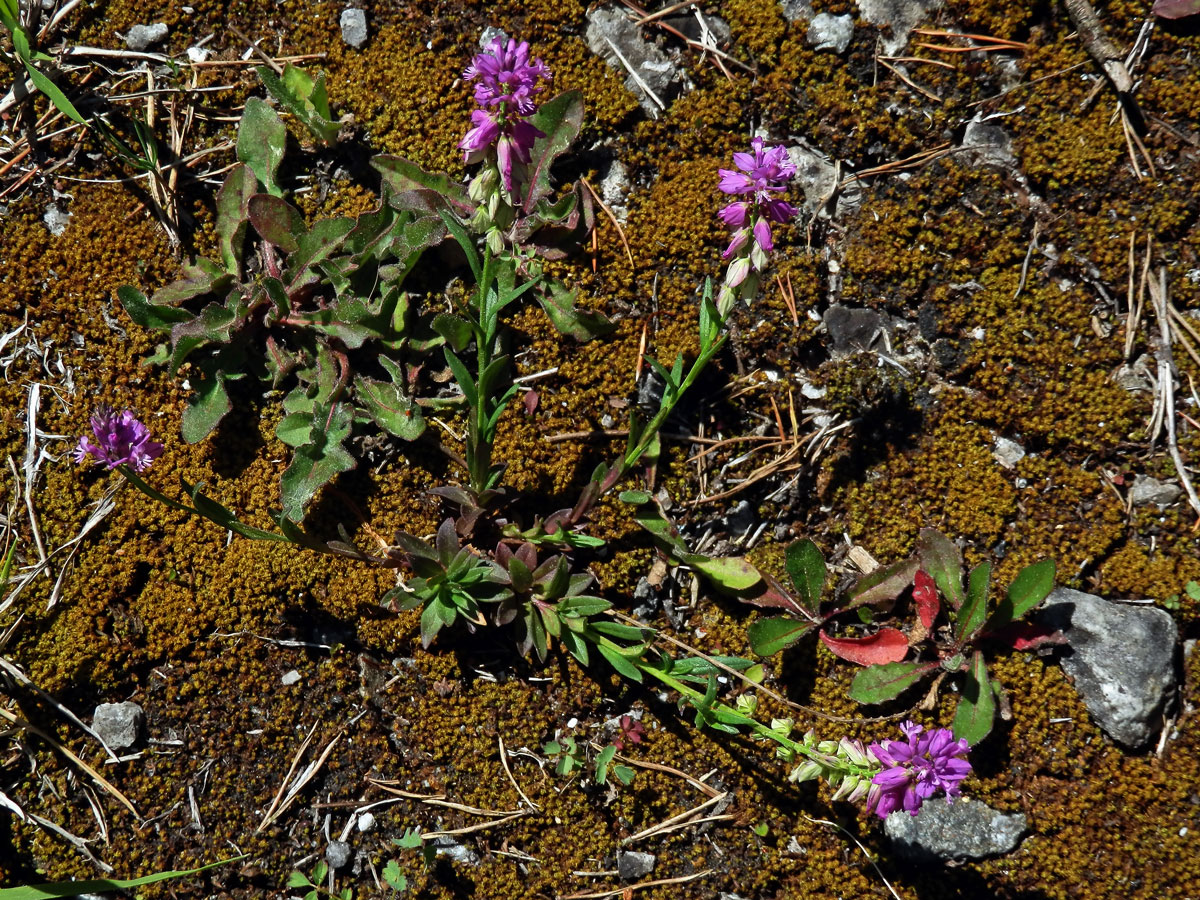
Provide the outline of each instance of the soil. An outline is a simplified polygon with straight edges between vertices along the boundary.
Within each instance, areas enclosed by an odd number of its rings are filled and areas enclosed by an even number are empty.
[[[60,58],[59,82],[86,112],[103,111],[124,136],[153,86],[155,128],[164,149],[187,118],[170,208],[95,133],[66,132],[41,95],[4,113],[0,245],[0,451],[10,461],[0,488],[5,539],[16,543],[14,575],[50,561],[0,605],[0,653],[29,683],[7,676],[0,801],[0,868],[2,884],[147,875],[241,857],[198,876],[137,889],[140,896],[302,896],[288,876],[350,846],[331,886],[364,897],[390,895],[382,873],[396,859],[415,898],[689,897],[1152,898],[1198,896],[1200,818],[1200,654],[1180,655],[1180,696],[1158,742],[1136,753],[1118,748],[1094,722],[1052,654],[998,654],[991,671],[1006,687],[1011,714],[974,752],[970,797],[1028,817],[1028,837],[1002,858],[914,864],[897,857],[878,819],[813,784],[790,785],[787,765],[759,742],[694,728],[672,699],[554,650],[545,665],[521,656],[504,629],[451,630],[423,648],[418,613],[382,607],[393,571],[238,537],[155,503],[98,466],[76,467],[68,452],[98,403],[136,409],[167,448],[145,477],[171,497],[195,481],[250,524],[269,527],[289,449],[276,436],[280,406],[247,386],[215,434],[193,445],[179,438],[189,376],[144,363],[160,338],[129,321],[114,293],[127,283],[151,294],[196,254],[215,254],[214,203],[244,101],[263,94],[246,47],[323,72],[344,139],[321,149],[295,121],[284,178],[306,216],[355,215],[378,202],[367,157],[392,152],[458,179],[472,93],[460,77],[489,24],[528,42],[554,73],[553,89],[583,92],[584,130],[555,182],[599,185],[615,159],[629,170],[625,220],[598,213],[594,240],[549,268],[616,323],[611,335],[583,344],[557,334],[534,303],[513,315],[517,363],[538,396],[504,414],[496,449],[509,486],[531,510],[569,507],[596,465],[619,455],[642,356],[694,355],[699,285],[722,274],[717,173],[759,128],[771,141],[806,145],[839,165],[840,190],[782,229],[758,301],[734,312],[731,341],[670,423],[653,477],[686,541],[782,575],[784,546],[810,537],[849,583],[851,543],[884,563],[907,556],[925,526],[953,537],[969,565],[989,560],[1000,584],[1034,560],[1054,558],[1060,585],[1169,609],[1185,642],[1198,636],[1197,517],[1185,493],[1169,505],[1131,503],[1136,475],[1180,483],[1200,453],[1197,398],[1200,292],[1200,37],[1194,19],[1150,19],[1149,3],[1114,0],[1098,10],[1103,31],[1132,69],[1134,89],[1120,100],[1061,4],[926,3],[904,50],[884,53],[891,30],[870,24],[850,0],[813,3],[816,12],[853,16],[853,38],[843,53],[811,47],[807,24],[768,0],[699,4],[730,27],[717,55],[683,42],[688,12],[641,31],[681,66],[688,85],[655,119],[585,40],[587,4],[570,0],[368,3],[369,42],[354,50],[339,35],[340,3],[257,0],[179,4],[98,0],[59,22],[47,44],[125,50],[119,34],[138,23],[170,26],[149,79],[130,55]],[[612,548],[590,560],[603,597],[703,652],[751,655],[745,630],[762,612],[722,596],[664,560],[614,497],[598,505],[589,528]],[[305,525],[370,550],[377,535],[433,533],[447,508],[426,490],[462,478],[453,461],[461,417],[412,444],[388,444],[316,498]],[[767,685],[818,715],[763,701],[759,714],[796,716],[798,730],[882,740],[903,716],[948,725],[956,697],[861,708],[845,695],[856,670],[810,639],[765,662]],[[631,786],[597,785],[588,771],[560,777],[542,747],[558,737],[609,745],[630,713],[646,733],[622,754],[640,765]],[[115,763],[64,711],[89,722],[96,704],[128,700],[146,711],[141,740]],[[1160,326],[1148,301],[1147,280],[1160,278],[1177,312],[1174,407],[1156,401]],[[657,854],[652,874],[622,884],[615,859],[626,849]],[[639,832],[721,797],[686,826],[643,838]],[[1173,415],[1182,474],[1169,451],[1162,412]],[[437,854],[396,844],[417,828]],[[633,598],[640,580],[653,574],[655,604]],[[51,205],[70,218],[56,235],[42,217]],[[188,66],[186,49],[204,43],[211,65]],[[1021,445],[1023,457],[997,456],[998,438]]]

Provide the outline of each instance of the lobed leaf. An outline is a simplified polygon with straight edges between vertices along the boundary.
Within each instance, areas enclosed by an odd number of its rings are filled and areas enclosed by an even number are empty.
[[[322,403],[315,407],[309,441],[297,448],[293,460],[281,477],[281,496],[283,516],[296,522],[303,521],[305,507],[318,490],[338,475],[354,468],[357,462],[343,446],[352,431],[353,414],[348,404],[336,403],[331,406]]]

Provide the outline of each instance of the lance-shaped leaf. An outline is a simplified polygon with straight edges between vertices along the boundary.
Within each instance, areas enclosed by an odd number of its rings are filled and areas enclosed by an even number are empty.
[[[211,294],[222,295],[232,283],[232,276],[210,260],[200,257],[195,264],[183,267],[181,278],[155,292],[152,303],[157,306],[176,306],[194,298]]]
[[[463,218],[468,218],[474,213],[476,205],[468,196],[464,187],[444,174],[431,174],[403,157],[392,155],[377,155],[371,159],[370,165],[380,173],[383,183],[390,194],[390,202],[399,209],[413,208],[405,200],[404,195],[424,189],[433,192],[444,200],[453,211]],[[428,207],[422,206],[419,212],[426,212]]]
[[[760,656],[771,656],[797,643],[814,625],[787,617],[772,617],[755,620],[748,629],[748,636],[753,652]]]
[[[183,879],[215,867],[239,861],[248,854],[241,855],[191,869],[164,871],[133,879],[103,879],[77,880],[0,888],[0,900],[45,900],[49,898],[68,898],[90,893],[113,893],[173,879]]]
[[[316,405],[308,442],[297,448],[292,462],[281,478],[281,495],[283,515],[294,522],[302,522],[305,507],[318,490],[338,475],[355,467],[355,460],[343,445],[352,431],[353,413],[348,404],[336,403],[331,407],[324,404]]]
[[[249,221],[248,205],[250,197],[257,193],[257,181],[252,171],[246,165],[239,163],[228,174],[217,195],[217,220],[216,227],[223,265],[230,274],[240,278],[242,274],[245,237]]]
[[[287,135],[286,126],[270,106],[257,97],[251,97],[246,102],[239,126],[236,150],[238,159],[249,167],[257,179],[273,197],[282,197],[283,192],[277,183],[277,170],[285,152]]]
[[[546,280],[536,294],[539,303],[554,327],[560,332],[581,341],[588,341],[608,333],[613,329],[613,325],[603,314],[593,311],[579,309],[576,304],[576,293],[556,280]]]
[[[988,735],[993,727],[995,714],[995,692],[990,681],[982,652],[975,651],[969,671],[962,685],[962,692],[952,727],[955,738],[964,739],[972,746],[976,745]]]
[[[299,238],[307,232],[303,217],[299,210],[283,199],[269,194],[256,194],[248,200],[248,212],[250,223],[264,240],[288,253],[292,253],[299,249]]]
[[[141,327],[159,330],[168,330],[177,323],[189,320],[193,317],[188,311],[170,306],[163,306],[151,302],[139,291],[129,285],[121,285],[116,291],[118,298],[130,319]]]
[[[863,666],[872,666],[900,662],[907,655],[909,647],[907,637],[897,629],[888,627],[868,636],[853,638],[834,638],[827,635],[823,630],[819,632],[819,639],[838,657]]]
[[[1054,587],[1055,565],[1054,560],[1043,560],[1021,569],[1009,587],[1005,598],[987,624],[986,630],[993,631],[1014,623],[1040,604]]]
[[[897,597],[911,584],[918,570],[919,562],[915,559],[907,559],[882,567],[860,578],[850,593],[851,601],[849,608],[886,605]]]
[[[931,630],[940,608],[940,603],[935,582],[929,574],[922,570],[918,570],[914,575],[913,586],[913,600],[917,610],[919,620],[927,635]]]
[[[736,595],[753,589],[763,581],[762,576],[756,568],[742,557],[714,558],[696,554],[687,554],[682,561],[701,574],[716,587],[724,592]]]
[[[315,81],[302,70],[288,63],[281,77],[265,66],[256,67],[256,72],[269,93],[290,112],[320,141],[327,145],[334,144],[340,129],[338,122],[332,121],[324,85],[325,77],[322,72]]]
[[[879,704],[895,698],[939,667],[937,663],[906,662],[895,662],[881,665],[873,665],[858,672],[848,693],[851,699],[864,704]]]
[[[958,610],[964,601],[964,596],[962,583],[963,569],[961,553],[956,545],[943,535],[935,530],[926,528],[920,531],[917,542],[917,555],[921,562],[921,567],[934,578],[936,584],[942,595],[954,610]]]
[[[577,136],[582,125],[584,108],[582,95],[577,90],[561,94],[542,104],[529,121],[544,134],[537,139],[531,151],[530,182],[524,205],[525,214],[531,213],[540,200],[551,193],[550,170],[556,159],[566,151]]]
[[[983,625],[987,617],[987,604],[991,565],[985,560],[970,571],[966,601],[954,616],[954,636],[960,646],[974,636]]]
[[[825,558],[815,543],[807,539],[803,539],[794,542],[787,547],[785,553],[785,567],[803,606],[811,613],[815,615],[818,611],[827,573]]]

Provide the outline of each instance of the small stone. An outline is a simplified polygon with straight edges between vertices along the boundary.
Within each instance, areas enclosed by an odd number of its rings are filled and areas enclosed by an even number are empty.
[[[1020,444],[1010,439],[997,436],[995,441],[993,456],[1001,466],[1007,469],[1012,469],[1025,457],[1026,452]]]
[[[1098,725],[1117,742],[1132,750],[1148,744],[1160,731],[1165,710],[1174,697],[1176,685],[1174,660],[1178,629],[1170,614],[1161,609],[1120,604],[1097,596],[1065,588],[1055,588],[1037,614],[1038,623],[1064,632],[1068,647],[1058,660]]]
[[[132,702],[112,703],[99,704],[94,710],[92,728],[108,746],[115,750],[130,748],[137,742],[144,719],[144,712],[138,704]]]
[[[801,19],[808,21],[814,17],[814,12],[810,0],[782,0],[781,5],[783,15],[786,20],[790,22],[794,22]]]
[[[1015,848],[1029,827],[1025,814],[1003,814],[978,801],[961,797],[951,805],[937,798],[926,802],[916,817],[900,809],[889,815],[885,823],[885,831],[894,844],[897,855],[912,860],[942,859],[980,859],[1007,853]]]
[[[350,846],[347,842],[336,840],[331,840],[327,846],[325,853],[325,860],[331,869],[336,871],[346,866],[349,862],[351,858],[351,850]]]
[[[1146,475],[1135,475],[1130,492],[1130,498],[1133,506],[1141,506],[1151,504],[1157,505],[1161,508],[1174,504],[1182,494],[1182,489],[1177,483],[1161,481]]]
[[[617,866],[620,879],[624,881],[631,881],[648,876],[654,871],[657,860],[656,855],[650,853],[630,851],[617,853]]]
[[[361,833],[365,833],[371,830],[376,825],[376,818],[371,812],[364,812],[358,817],[357,824],[357,830]]]
[[[890,320],[886,315],[875,310],[852,308],[836,304],[829,307],[823,318],[832,346],[833,353],[835,357],[868,350],[884,332],[890,330]]]
[[[469,847],[456,841],[447,835],[433,839],[432,843],[435,849],[435,854],[440,857],[447,857],[453,861],[467,865],[476,866],[480,865],[480,859],[477,853]]]
[[[610,164],[608,170],[600,181],[600,189],[601,197],[617,219],[623,223],[627,220],[628,212],[627,203],[631,188],[631,184],[627,167],[620,160],[613,160]]]
[[[964,156],[977,164],[1004,167],[1010,167],[1016,164],[1011,137],[1000,126],[985,124],[976,119],[971,121],[965,129],[962,146],[967,152]]]
[[[340,25],[342,38],[345,43],[357,49],[361,49],[366,43],[368,39],[367,18],[364,10],[353,8],[347,8],[342,11],[340,18]]]
[[[286,686],[290,686],[296,684],[301,680],[301,676],[298,670],[293,669],[281,676],[281,683]]]
[[[853,37],[853,17],[849,14],[838,16],[827,13],[820,13],[811,20],[807,35],[808,43],[818,51],[830,50],[839,55],[846,51]]]
[[[56,237],[61,235],[66,229],[69,223],[71,215],[70,212],[64,210],[56,203],[51,202],[46,208],[43,215],[43,220],[51,234]]]
[[[166,38],[169,32],[168,24],[163,23],[156,23],[149,25],[132,25],[123,37],[124,42],[129,49],[135,51],[144,51],[149,47],[160,42]]]
[[[943,0],[858,0],[859,12],[865,21],[886,30],[882,43],[884,54],[890,56],[899,55],[906,45],[911,31],[918,22],[928,18],[929,12],[942,6]]]

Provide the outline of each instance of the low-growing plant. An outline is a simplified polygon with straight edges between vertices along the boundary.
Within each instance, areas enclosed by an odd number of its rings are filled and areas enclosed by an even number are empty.
[[[862,704],[877,704],[892,700],[928,677],[936,677],[929,702],[946,677],[958,676],[960,697],[953,725],[953,733],[974,746],[991,732],[1003,686],[989,676],[985,651],[990,647],[1022,650],[1063,641],[1060,633],[1021,620],[1042,602],[1054,587],[1055,562],[1047,559],[1021,569],[998,604],[989,599],[991,564],[984,561],[970,571],[964,589],[962,557],[957,545],[935,530],[923,529],[914,556],[860,578],[843,605],[822,612],[822,595],[827,575],[824,557],[812,541],[795,542],[786,551],[786,566],[796,593],[774,592],[763,605],[787,606],[807,618],[800,620],[787,616],[762,619],[752,624],[749,635],[755,653],[768,656],[792,645],[813,629],[836,656],[866,667],[854,678],[848,695]],[[850,610],[865,611],[866,635],[831,634],[831,626]],[[907,592],[915,618],[907,630],[881,623],[884,616],[893,614],[897,599]]]

